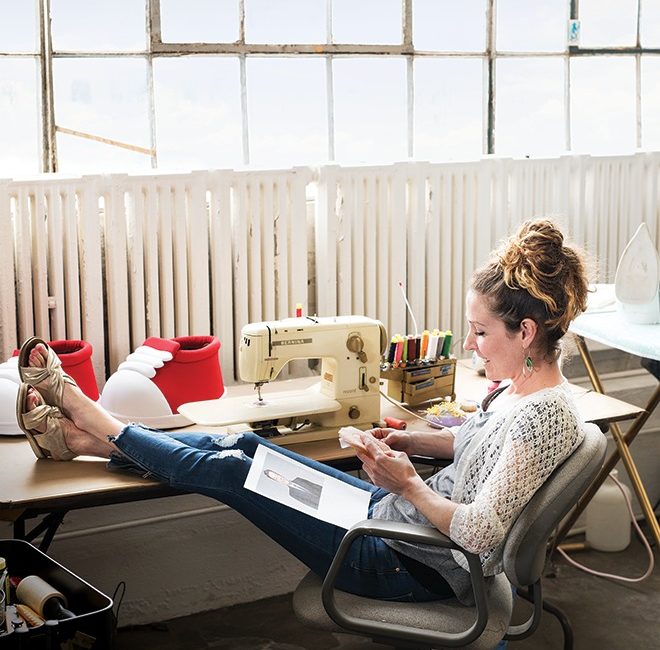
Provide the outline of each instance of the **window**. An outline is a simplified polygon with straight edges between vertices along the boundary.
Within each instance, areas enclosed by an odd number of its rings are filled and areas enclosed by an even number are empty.
[[[149,135],[147,65],[144,58],[69,58],[55,60],[53,69],[54,91],[59,131],[57,135],[57,152],[63,170],[80,173],[90,169],[89,161],[94,161],[94,170],[103,172],[144,169],[148,164],[148,156],[139,152],[138,148],[149,150]],[[104,142],[74,135],[72,131],[91,135],[118,143],[115,147]]]
[[[156,119],[157,162],[159,167],[169,169],[180,168],[187,169],[230,168],[242,160],[242,148],[239,62],[237,57],[203,57],[164,57],[154,60],[154,100]]]
[[[497,150],[499,154],[517,157],[530,156],[554,156],[566,151],[564,92],[564,61],[558,57],[526,57],[522,58],[502,58],[497,61],[497,96],[495,121],[497,132]],[[586,104],[592,109],[591,101]]]
[[[305,57],[252,57],[247,61],[248,107],[248,120],[250,136],[250,163],[262,167],[275,167],[324,162],[326,158],[326,104],[326,91],[324,63],[322,59]]]
[[[34,58],[22,58],[14,59],[0,57],[0,143],[0,176],[9,177],[19,174],[34,174],[40,171],[41,156],[39,135],[41,124],[37,99],[39,95],[38,84],[37,63]]]
[[[392,162],[406,159],[406,117],[405,113],[406,99],[405,62],[402,58],[343,58],[334,62],[335,122],[336,159],[350,164],[378,161]]]
[[[612,154],[627,153],[635,149],[635,81],[634,71],[635,63],[632,57],[584,57],[571,62],[571,77],[573,89],[571,109],[573,117],[573,148],[577,153]]]
[[[483,144],[483,60],[479,58],[458,58],[420,57],[415,61],[414,150],[416,158],[430,161],[474,159],[481,155]]]
[[[326,163],[382,163],[410,159],[438,161],[473,159],[485,154],[540,157],[575,151],[583,153],[619,153],[660,147],[659,97],[655,82],[660,65],[660,3],[655,0],[409,0],[116,0],[103,3],[84,0],[45,0],[6,2],[0,2],[0,176],[36,171],[91,172],[161,168],[232,168],[248,165],[273,167]]]

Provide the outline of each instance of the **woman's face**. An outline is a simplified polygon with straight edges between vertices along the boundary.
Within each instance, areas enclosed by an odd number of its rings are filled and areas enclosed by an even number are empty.
[[[513,334],[508,331],[503,321],[490,310],[484,296],[471,290],[467,295],[466,304],[466,314],[469,327],[469,331],[464,343],[464,350],[473,351],[483,360],[486,377],[491,380],[514,379],[522,373],[523,351],[523,346],[520,334]]]

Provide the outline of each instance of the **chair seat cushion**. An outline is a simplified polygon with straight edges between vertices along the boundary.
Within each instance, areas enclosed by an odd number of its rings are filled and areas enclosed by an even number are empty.
[[[356,596],[345,592],[337,591],[336,598],[339,609],[359,618],[442,632],[460,633],[470,627],[476,618],[476,609],[462,605],[455,599],[450,599],[421,603],[408,603],[384,601]],[[480,638],[466,648],[492,650],[503,637],[510,623],[513,603],[511,585],[502,573],[489,584],[488,595],[489,618],[486,629]],[[322,580],[310,571],[296,588],[293,597],[293,606],[297,617],[303,624],[332,632],[347,632],[331,620],[323,606],[321,595]],[[388,636],[384,632],[381,640]]]

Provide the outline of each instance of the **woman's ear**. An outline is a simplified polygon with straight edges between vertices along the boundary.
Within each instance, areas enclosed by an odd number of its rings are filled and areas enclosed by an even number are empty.
[[[530,318],[524,318],[521,322],[520,326],[521,340],[525,349],[529,348],[532,344],[535,338],[538,328],[537,322]]]

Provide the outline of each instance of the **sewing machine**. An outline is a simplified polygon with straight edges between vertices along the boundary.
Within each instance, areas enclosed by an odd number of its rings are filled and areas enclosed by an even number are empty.
[[[379,390],[380,360],[387,342],[385,328],[379,321],[361,316],[339,316],[335,317],[303,317],[249,324],[243,327],[240,338],[238,363],[241,380],[255,384],[256,396],[225,398],[185,404],[179,407],[179,412],[198,425],[213,426],[247,423],[257,432],[276,430],[287,436],[305,429],[295,436],[296,441],[320,439],[337,436],[337,428],[345,425],[370,426],[380,421],[380,395]],[[262,392],[263,386],[275,379],[286,365],[294,359],[322,359],[319,382],[304,391]]]

